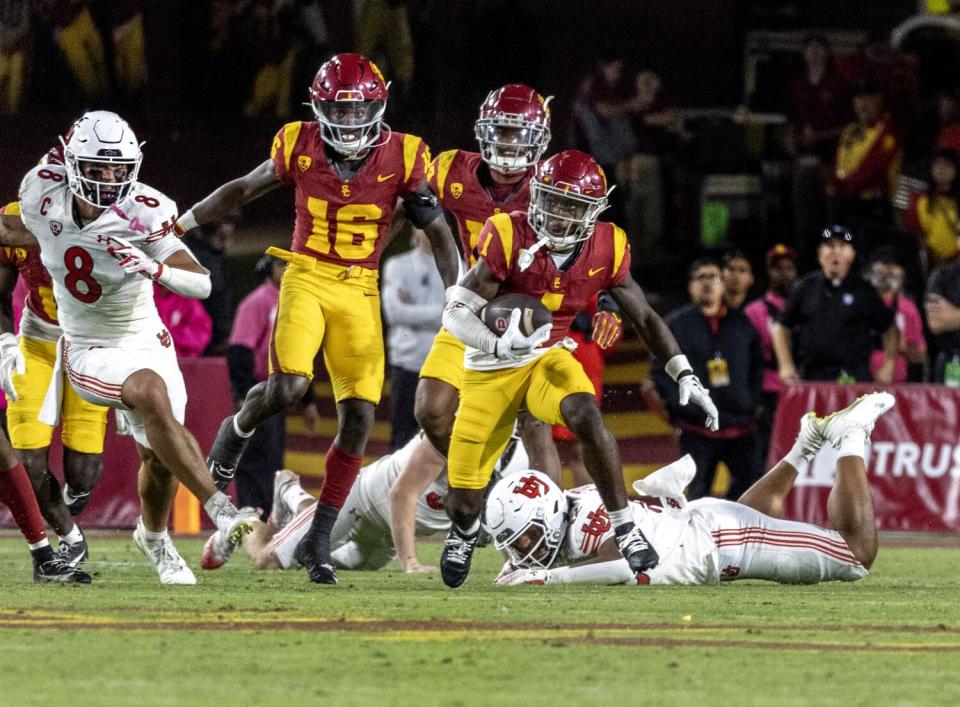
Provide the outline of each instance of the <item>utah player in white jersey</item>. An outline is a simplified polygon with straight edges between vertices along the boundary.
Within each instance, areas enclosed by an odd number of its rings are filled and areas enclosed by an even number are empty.
[[[415,538],[448,531],[451,524],[444,505],[448,487],[445,472],[423,482],[421,470],[432,471],[433,465],[410,463],[425,438],[420,431],[404,447],[362,469],[331,532],[332,556],[337,569],[378,570],[396,557],[406,573],[437,573],[439,568],[420,565],[416,557]],[[308,531],[316,500],[301,487],[297,474],[281,469],[275,476],[273,512],[268,523],[256,521],[254,530],[242,540],[243,549],[257,569],[287,569],[298,566],[294,554],[298,542]],[[495,478],[517,473],[529,466],[527,456],[519,437],[514,436],[497,465]],[[203,569],[217,569],[229,559],[230,554],[222,555],[216,552],[221,545],[215,532],[204,547],[202,563]]]
[[[526,472],[497,484],[488,497],[484,523],[496,546],[507,553],[509,560],[495,581],[498,585],[584,583],[611,584],[710,584],[739,579],[760,579],[785,583],[813,583],[832,580],[853,581],[866,576],[878,550],[873,504],[864,463],[865,449],[876,420],[896,403],[893,396],[887,392],[865,395],[845,409],[823,419],[810,412],[802,419],[797,440],[787,456],[742,495],[738,502],[706,498],[687,503],[681,492],[695,472],[692,460],[687,456],[634,485],[639,494],[661,496],[661,506],[631,501],[633,517],[659,555],[658,566],[635,575],[617,551],[607,513],[595,488],[589,485],[565,494],[540,472]],[[784,501],[798,475],[798,468],[811,459],[825,442],[839,449],[835,481],[827,502],[832,531],[807,523],[781,520]]]
[[[133,536],[136,544],[152,562],[163,584],[195,584],[195,577],[173,545],[166,530],[179,479],[199,498],[223,535],[234,543],[252,529],[249,514],[239,514],[227,496],[217,490],[209,476],[201,450],[192,435],[183,427],[186,393],[169,332],[163,327],[153,300],[154,281],[181,295],[202,299],[210,293],[209,274],[172,232],[177,206],[164,194],[136,181],[143,153],[130,125],[113,112],[95,111],[82,115],[63,139],[64,165],[38,165],[21,180],[19,214],[3,214],[0,239],[4,245],[40,245],[42,262],[51,275],[63,335],[58,362],[65,367],[69,383],[83,399],[120,410],[135,440],[142,460],[139,477],[142,513]],[[59,405],[59,375],[55,375],[40,417],[54,424]]]

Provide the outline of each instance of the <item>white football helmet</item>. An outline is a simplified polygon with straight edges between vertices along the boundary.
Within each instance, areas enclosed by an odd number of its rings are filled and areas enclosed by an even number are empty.
[[[135,185],[142,158],[141,145],[129,125],[118,115],[109,111],[90,111],[75,122],[66,136],[60,138],[63,148],[63,154],[69,188],[79,198],[96,207],[105,208],[124,199]],[[98,179],[84,175],[84,165],[88,168],[90,163],[115,167],[127,167],[122,179],[115,179],[114,171],[104,171],[104,176],[109,175],[110,179]]]
[[[529,470],[501,479],[489,492],[482,524],[492,538],[496,548],[507,553],[512,563],[519,567],[531,567],[550,568],[561,546],[566,528],[567,501],[563,492],[545,473]]]

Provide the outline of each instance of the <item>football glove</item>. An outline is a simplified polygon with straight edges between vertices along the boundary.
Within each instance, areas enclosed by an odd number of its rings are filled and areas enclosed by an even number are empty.
[[[18,337],[9,332],[4,332],[0,337],[0,387],[11,401],[19,400],[12,378],[16,374],[23,375],[25,371],[25,359],[19,347]]]
[[[552,327],[550,323],[542,325],[529,336],[525,336],[521,331],[519,325],[521,314],[521,309],[517,308],[512,311],[508,325],[504,333],[497,339],[495,353],[496,357],[502,360],[517,360],[528,354],[549,338]]]
[[[152,280],[157,280],[162,273],[164,268],[163,264],[149,256],[140,249],[124,239],[116,236],[111,236],[111,241],[120,244],[107,247],[107,252],[119,261],[118,264],[126,273],[139,274]]]
[[[717,431],[719,427],[719,416],[718,411],[709,394],[697,377],[694,373],[690,372],[680,376],[678,380],[679,390],[679,404],[684,407],[691,401],[706,413],[706,427],[712,431]]]
[[[548,571],[543,569],[525,569],[521,568],[505,574],[501,573],[495,580],[496,586],[512,586],[524,584],[537,585],[545,585],[548,581]]]
[[[601,310],[596,313],[592,320],[593,333],[592,334],[592,339],[601,349],[606,350],[612,349],[620,340],[623,334],[623,330],[622,321],[619,315],[614,312]]]

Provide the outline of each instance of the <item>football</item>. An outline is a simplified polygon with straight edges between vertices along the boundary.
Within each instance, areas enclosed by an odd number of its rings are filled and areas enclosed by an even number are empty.
[[[480,312],[480,317],[488,327],[499,336],[503,334],[508,326],[512,310],[521,309],[520,330],[525,336],[529,336],[540,327],[552,322],[552,315],[543,303],[535,298],[527,295],[513,293],[500,296],[487,303]]]

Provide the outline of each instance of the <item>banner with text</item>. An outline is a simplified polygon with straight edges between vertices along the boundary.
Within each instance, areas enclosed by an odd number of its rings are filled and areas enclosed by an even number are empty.
[[[879,419],[873,432],[866,462],[869,480],[873,494],[878,524],[880,530],[960,532],[960,390],[933,385],[901,385],[887,388],[897,398],[896,406]],[[846,407],[860,395],[876,390],[876,386],[803,383],[789,388],[781,397],[771,441],[768,467],[780,460],[793,444],[801,417],[810,410],[824,415]],[[827,499],[833,484],[836,450],[826,445],[800,475],[787,501],[785,514],[788,518],[828,526]]]

